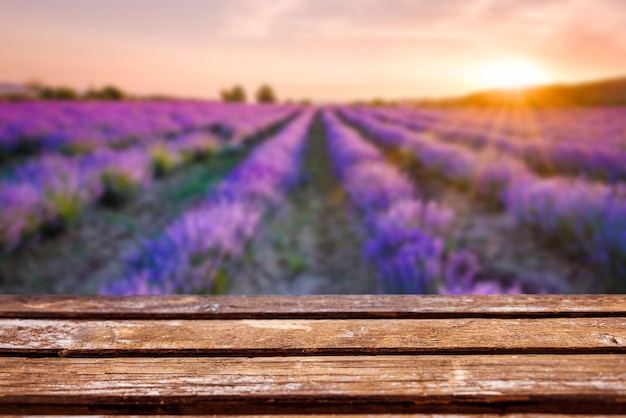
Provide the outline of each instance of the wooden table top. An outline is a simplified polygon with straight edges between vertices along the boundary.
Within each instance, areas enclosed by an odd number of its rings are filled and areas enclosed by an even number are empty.
[[[328,296],[260,297],[202,296],[159,297],[11,296],[0,296],[0,413],[9,414],[354,414],[587,414],[592,415],[626,413],[626,295],[435,296]]]

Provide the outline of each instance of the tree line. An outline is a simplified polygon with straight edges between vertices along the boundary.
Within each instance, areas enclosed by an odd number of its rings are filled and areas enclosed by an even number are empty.
[[[241,85],[236,85],[231,88],[220,91],[220,96],[223,102],[234,103],[243,103],[247,102],[247,93]],[[256,91],[255,98],[258,103],[276,103],[278,100],[273,88],[270,85],[264,84]]]
[[[45,100],[107,100],[112,101],[149,99],[150,100],[176,100],[180,98],[168,95],[140,96],[130,94],[120,88],[110,84],[97,88],[92,87],[86,90],[80,90],[67,86],[50,85],[36,80],[32,80],[23,84],[25,90],[12,93],[0,94],[0,100],[30,100],[34,99]],[[249,99],[246,90],[241,85],[237,84],[232,87],[219,91],[219,97],[223,102],[232,103],[246,103]],[[268,84],[263,84],[254,93],[252,100],[262,104],[271,104],[280,102],[273,87]],[[285,103],[292,104],[311,105],[310,100],[304,99],[300,100],[284,99]]]
[[[46,100],[107,100],[116,101],[123,100],[129,97],[128,94],[118,87],[111,85],[106,85],[100,88],[90,88],[84,92],[80,92],[71,87],[65,86],[50,86],[37,81],[32,81],[25,84],[35,93],[38,98]]]

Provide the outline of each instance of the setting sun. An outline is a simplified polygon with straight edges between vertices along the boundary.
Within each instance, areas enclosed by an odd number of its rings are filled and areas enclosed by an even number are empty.
[[[516,88],[549,83],[551,79],[550,75],[541,67],[531,62],[518,60],[489,65],[482,69],[480,73],[480,80],[482,85],[489,88]]]

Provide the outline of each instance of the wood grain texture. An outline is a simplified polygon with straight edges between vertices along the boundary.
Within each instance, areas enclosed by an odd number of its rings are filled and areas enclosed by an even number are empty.
[[[460,413],[449,414],[445,413],[429,414],[420,413],[378,414],[308,414],[303,413],[299,414],[284,414],[260,415],[254,414],[236,415],[248,418],[393,418],[397,417],[402,418],[535,418],[539,417],[556,418],[589,418],[591,415],[574,414],[534,413],[470,414]],[[593,414],[592,416],[596,418],[617,418],[626,417],[624,414]],[[195,417],[198,415],[175,415],[162,414],[158,415],[142,415],[142,417],[158,416],[161,417]],[[22,418],[36,417],[40,418],[45,417],[66,417],[58,415],[18,415]],[[232,418],[234,415],[212,414],[211,418]],[[116,417],[120,417],[137,418],[132,415],[116,414]],[[0,415],[0,418],[10,417],[14,417],[17,415]],[[99,415],[90,415],[96,417]]]
[[[272,358],[176,358],[45,359],[0,357],[0,413],[6,413],[19,406],[19,412],[106,413],[110,412],[141,413],[301,413],[304,404],[308,413],[441,412],[489,413],[500,412],[569,412],[626,413],[626,355],[570,355],[423,356],[298,357]]]
[[[16,412],[12,414],[0,414],[0,418],[9,417],[32,418],[77,416],[84,417],[110,417],[108,416],[135,418],[140,417],[194,417],[231,418],[235,417],[254,418],[297,418],[301,417],[312,418],[449,418],[535,418],[539,417],[554,418],[617,418],[626,417],[626,415],[618,412],[598,413],[591,411],[587,414],[577,413],[534,412],[530,413],[507,412],[487,413],[445,412],[445,408],[432,406],[422,409],[436,412],[420,412],[416,413],[404,412],[383,413],[384,405],[379,405],[376,410],[360,413],[348,413],[336,412],[322,413],[316,412],[306,413],[307,408],[304,404],[299,409],[295,406],[290,406],[286,413],[284,406],[274,407],[275,412],[271,413],[258,414],[251,410],[247,410],[238,406],[236,413],[231,410],[223,413],[200,413],[191,412],[181,413],[176,411],[167,413],[167,407],[161,406],[159,410],[153,407],[149,409],[141,409],[137,406],[132,407],[131,412],[126,412],[130,408],[108,407],[96,406],[101,410],[107,409],[107,413],[87,412],[95,408],[73,408],[72,411],[84,411],[70,413],[57,406],[51,408],[61,412],[51,413],[32,413]],[[336,410],[337,408],[330,406],[326,410]],[[184,407],[185,410],[194,410],[190,407]],[[575,408],[569,405],[568,410],[572,410]],[[588,402],[582,407],[589,407]],[[31,412],[35,407],[27,409]],[[400,410],[395,406],[392,410]],[[505,411],[505,406],[499,409]],[[204,406],[201,410],[207,410]],[[494,407],[488,409],[494,411]]]
[[[282,414],[414,414],[514,414],[522,418],[548,413],[626,414],[626,299],[625,295],[543,296],[331,296],[309,297],[108,297],[0,296],[0,413],[25,414]]]
[[[417,413],[379,414],[307,414],[303,413],[299,414],[281,414],[263,415],[253,414],[237,415],[247,418],[393,418],[397,417],[402,418],[535,418],[539,417],[556,418],[589,418],[591,415],[575,414],[533,413],[471,414],[460,413],[449,414],[445,413],[431,414]],[[624,414],[594,414],[593,417],[598,418],[617,418],[626,417]],[[159,415],[141,415],[144,417],[156,416],[163,417],[182,417],[186,418],[198,416],[196,415],[174,415],[163,414]],[[65,415],[18,415],[22,418],[36,417],[40,418],[45,417],[65,417]],[[211,417],[216,418],[232,418],[234,415],[212,414]],[[131,415],[117,414],[117,417],[137,417]],[[10,417],[14,417],[17,415],[4,415],[0,414],[0,418]],[[93,417],[99,416],[97,415],[90,415]]]
[[[129,320],[125,321],[0,319],[0,354],[83,356],[112,355],[187,355],[215,355],[268,356],[338,354],[453,353],[615,353],[626,352],[626,318],[546,318],[502,319],[467,318],[461,319],[301,320]]]
[[[512,317],[617,316],[626,316],[626,295],[554,295],[440,296],[401,295],[317,296],[235,296],[177,296],[169,297],[147,296],[125,297],[87,296],[22,296],[0,295],[0,318],[133,319],[268,319],[291,318],[295,319],[338,318],[409,318]]]

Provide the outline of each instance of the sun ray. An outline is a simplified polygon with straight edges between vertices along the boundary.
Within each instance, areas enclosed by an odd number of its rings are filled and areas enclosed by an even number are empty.
[[[479,71],[479,80],[481,85],[487,88],[519,88],[549,83],[551,78],[548,72],[540,66],[528,60],[520,60],[515,60],[505,61],[488,65],[483,68]]]

